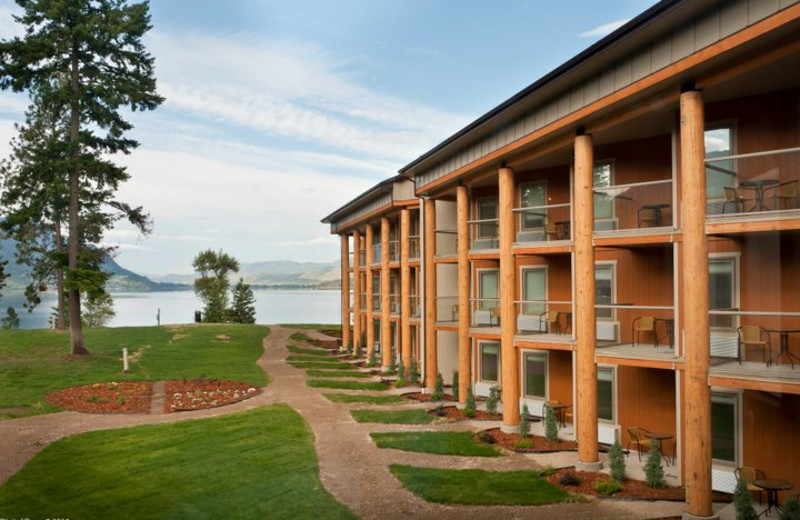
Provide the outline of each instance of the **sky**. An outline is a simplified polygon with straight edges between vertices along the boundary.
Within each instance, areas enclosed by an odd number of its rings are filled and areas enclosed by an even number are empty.
[[[141,274],[191,273],[191,260],[203,249],[223,250],[243,262],[278,260],[322,262],[338,261],[339,241],[320,220],[373,185],[385,179],[463,127],[654,4],[654,0],[570,1],[540,0],[150,0],[152,28],[143,41],[156,61],[157,89],[167,101],[153,112],[123,114],[136,127],[129,134],[141,144],[131,155],[114,158],[132,174],[118,198],[148,210],[156,226],[146,238],[125,224],[107,232],[106,244],[117,246],[117,263]],[[23,121],[28,96],[0,91],[0,157],[8,156],[15,123]],[[0,40],[23,34],[11,18],[18,8],[13,0],[0,0]]]

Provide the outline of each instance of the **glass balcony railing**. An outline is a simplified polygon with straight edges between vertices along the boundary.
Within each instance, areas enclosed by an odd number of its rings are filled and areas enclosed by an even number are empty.
[[[671,179],[653,181],[592,188],[594,192],[595,231],[599,233],[648,228],[669,228],[673,226],[672,183]]]
[[[360,309],[362,310],[366,310],[367,308],[367,301],[368,301],[366,292],[361,292],[360,295]]]
[[[530,334],[555,334],[560,335],[567,333],[571,339],[572,325],[572,301],[524,300],[515,302],[517,312],[516,333],[521,335]]]
[[[421,256],[420,240],[420,236],[415,235],[409,237],[409,258],[412,260],[419,260]]]
[[[401,304],[400,295],[396,293],[390,293],[390,314],[399,314],[401,309]]]
[[[436,239],[436,243],[435,256],[451,256],[457,254],[457,246],[458,242],[457,237],[457,229],[437,229],[435,233]]]
[[[558,240],[571,240],[571,223],[570,218],[571,204],[566,203],[541,206],[534,206],[514,209],[515,215],[515,242],[521,243],[532,242],[540,242]]]
[[[389,256],[390,262],[398,262],[400,255],[400,245],[398,240],[394,240],[389,242]]]
[[[372,249],[373,247],[372,258],[372,265],[379,265],[381,262],[381,256],[382,248],[380,243],[376,243],[378,244],[373,244]]]
[[[800,159],[800,147],[710,158],[706,160],[707,200],[707,215],[710,219],[738,215],[737,216],[790,211],[800,208],[800,170],[796,167]]]
[[[595,304],[596,316],[596,330],[598,346],[627,345],[645,345],[671,348],[675,345],[674,315],[674,307],[670,306],[640,305],[628,303]]]
[[[353,256],[353,252],[351,251],[352,252],[348,252],[348,264],[349,268],[352,268],[353,266],[353,261],[354,257]]]
[[[471,327],[499,327],[501,318],[499,305],[500,301],[498,298],[476,298],[470,300],[471,319],[470,324]]]
[[[800,363],[800,312],[747,311],[738,309],[716,309],[710,311],[710,354],[712,358],[712,364],[717,365],[733,360],[757,364],[777,371],[786,366],[793,368]]]
[[[414,318],[420,318],[422,313],[421,303],[419,295],[410,295],[411,317]]]
[[[458,324],[459,309],[457,296],[436,297],[436,321],[440,323],[454,324]]]
[[[380,311],[381,307],[381,299],[380,294],[377,292],[372,294],[372,307],[373,311]]]
[[[468,222],[469,228],[470,244],[469,246],[470,250],[491,250],[499,248],[499,219],[496,218],[492,219],[472,220]]]
[[[366,252],[365,250],[361,250],[360,252],[359,250],[359,257],[360,267],[364,267],[366,264]]]

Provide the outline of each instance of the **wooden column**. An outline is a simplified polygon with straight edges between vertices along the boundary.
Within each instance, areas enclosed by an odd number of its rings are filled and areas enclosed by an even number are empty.
[[[367,299],[366,304],[366,336],[367,342],[366,349],[368,359],[374,351],[374,323],[373,294],[374,291],[371,267],[373,260],[374,231],[372,225],[367,225],[366,230],[366,295]]]
[[[349,278],[349,238],[347,234],[341,234],[341,291],[342,301],[341,305],[342,315],[342,346],[346,348],[350,340],[350,297],[349,293],[350,289]]]
[[[514,174],[511,168],[501,168],[498,175],[499,193],[498,215],[499,221],[499,279],[501,346],[501,375],[503,410],[503,429],[507,431],[515,429],[519,423],[520,376],[519,371],[519,357],[514,345],[514,339],[516,324],[515,302],[516,288],[516,270],[512,247],[514,240]]]
[[[685,404],[684,422],[685,434],[685,467],[687,512],[690,518],[703,518],[712,516],[711,463],[711,416],[710,387],[708,382],[710,355],[708,281],[708,246],[705,231],[706,207],[706,185],[704,155],[704,111],[701,92],[691,91],[680,94],[680,167],[682,202],[682,212],[681,219],[683,228],[681,298],[683,302],[690,302],[690,312],[684,313]]]
[[[456,190],[457,200],[457,242],[458,278],[457,282],[458,294],[458,333],[459,403],[465,405],[468,390],[472,384],[471,365],[471,343],[469,335],[470,319],[470,267],[468,255],[469,243],[469,230],[468,226],[469,212],[469,198],[467,186],[458,186]]]
[[[438,368],[438,356],[436,326],[436,267],[435,262],[436,246],[435,201],[427,198],[424,202],[424,233],[423,237],[424,245],[423,273],[425,286],[425,300],[424,304],[425,320],[425,385],[426,391],[430,392],[434,391]]]
[[[391,344],[392,345],[390,321],[390,270],[389,266],[390,256],[390,220],[384,216],[381,220],[381,285],[380,289],[381,293],[381,336],[380,341],[382,356],[382,366],[384,370],[388,369],[392,352]]]
[[[353,337],[354,353],[361,345],[361,318],[361,287],[360,256],[361,236],[358,230],[353,230],[353,292],[354,296],[353,313]]]
[[[406,376],[408,376],[411,357],[411,328],[410,324],[411,304],[410,296],[411,280],[411,272],[409,260],[410,246],[410,209],[402,209],[400,216],[400,260],[401,308],[401,353]]]
[[[595,256],[593,246],[594,212],[593,181],[593,151],[592,137],[588,135],[580,135],[575,138],[574,163],[574,220],[573,233],[575,274],[575,306],[576,342],[577,436],[579,444],[578,465],[583,469],[599,469],[597,419],[597,373],[595,359],[596,337],[596,314],[595,307],[596,293],[595,270]]]

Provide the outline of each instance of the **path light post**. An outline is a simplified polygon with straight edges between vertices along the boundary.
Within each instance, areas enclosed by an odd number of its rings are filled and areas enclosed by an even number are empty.
[[[129,373],[129,363],[128,350],[127,348],[123,348],[123,367],[124,373]]]

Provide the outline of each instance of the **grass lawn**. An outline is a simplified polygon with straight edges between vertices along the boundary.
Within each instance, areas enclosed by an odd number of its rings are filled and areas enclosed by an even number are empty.
[[[341,324],[280,324],[282,327],[295,329],[308,330],[332,330],[341,331]]]
[[[339,362],[323,362],[319,361],[305,362],[300,362],[296,361],[294,362],[289,362],[289,365],[295,368],[304,369],[324,369],[347,370],[354,370],[357,368],[349,363]]]
[[[460,470],[425,468],[391,464],[389,469],[405,488],[431,502],[449,504],[484,505],[527,505],[534,506],[564,502],[575,502],[581,499],[547,482],[535,471],[492,472],[474,469]]]
[[[317,355],[290,355],[285,359],[289,362],[308,362],[337,363],[341,361],[338,358],[329,354],[324,353],[320,353]]]
[[[287,350],[292,353],[297,354],[319,356],[328,354],[328,351],[323,349],[308,349],[299,347],[291,346],[286,346]]]
[[[63,439],[47,447],[0,489],[0,510],[3,516],[41,518],[147,518],[152,519],[239,518],[244,519],[357,518],[324,489],[320,480],[312,433],[299,414],[286,405],[274,405],[255,410],[211,419],[183,421],[171,424],[94,432]]]
[[[502,452],[493,446],[481,443],[474,440],[471,432],[392,432],[388,433],[370,433],[371,437],[379,448],[388,448],[406,451],[448,455],[490,457],[502,456]]]
[[[290,335],[290,339],[299,342],[307,342],[309,339],[307,335],[303,333],[294,333]]]
[[[338,378],[342,377],[353,378],[372,378],[371,374],[350,370],[325,370],[313,369],[306,371],[306,375],[310,377],[329,377]]]
[[[0,408],[13,407],[27,410],[17,415],[28,415],[57,411],[43,399],[47,393],[58,389],[95,382],[157,380],[204,377],[215,379],[231,379],[264,387],[271,380],[255,362],[263,352],[262,339],[270,333],[269,327],[251,325],[184,325],[178,326],[85,329],[86,343],[91,355],[73,358],[69,356],[69,332],[45,330],[0,330]],[[126,346],[130,356],[130,374],[122,373],[122,350]],[[230,342],[216,341],[215,337],[222,334],[231,336]]]
[[[308,387],[357,390],[362,390],[385,391],[390,389],[389,386],[379,382],[370,382],[348,381],[335,380],[317,379],[309,379],[307,382]]]
[[[436,419],[427,414],[426,410],[414,409],[408,410],[352,410],[350,413],[357,422],[364,423],[416,424],[427,424],[432,422]]]
[[[401,396],[393,395],[364,395],[358,394],[354,395],[350,394],[335,394],[329,393],[327,394],[323,394],[324,397],[333,402],[338,403],[358,403],[381,404],[397,404],[408,403],[409,401]]]

